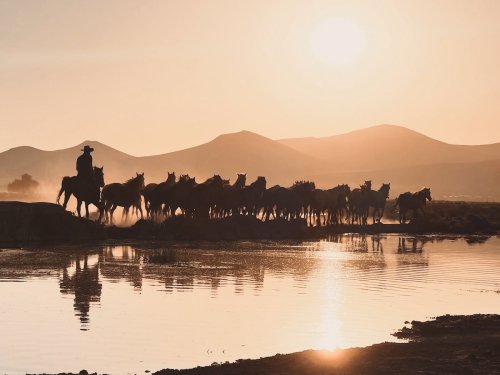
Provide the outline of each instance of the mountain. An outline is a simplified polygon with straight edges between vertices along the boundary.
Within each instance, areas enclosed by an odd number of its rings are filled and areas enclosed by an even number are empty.
[[[178,176],[186,173],[196,177],[199,183],[216,173],[234,181],[237,172],[246,172],[249,183],[261,175],[266,176],[270,184],[277,183],[288,185],[305,174],[311,166],[318,162],[314,157],[306,155],[270,139],[248,131],[241,132],[222,135],[207,143],[189,149],[153,156],[137,157],[121,152],[99,142],[93,141],[86,141],[76,146],[62,150],[46,151],[24,146],[11,149],[0,154],[0,163],[3,173],[0,179],[0,186],[6,186],[9,182],[25,173],[31,174],[43,187],[43,193],[53,199],[63,176],[76,174],[75,166],[77,157],[81,154],[81,150],[86,143],[94,148],[93,159],[95,165],[104,167],[105,179],[106,183],[123,181],[134,176],[136,172],[145,172],[146,183],[165,180],[168,171],[175,171]]]
[[[25,146],[13,148],[0,154],[0,165],[3,172],[0,178],[0,186],[4,186],[9,182],[25,173],[28,173],[41,183],[42,189],[44,194],[51,194],[55,196],[54,192],[59,184],[63,176],[76,174],[76,159],[81,153],[83,146],[87,144],[95,149],[93,155],[94,163],[98,165],[102,165],[102,160],[106,162],[106,169],[115,170],[123,169],[129,159],[130,161],[131,156],[96,141],[85,141],[78,145],[70,148],[52,151],[47,151]]]
[[[366,179],[373,179],[374,187],[383,182],[391,182],[391,197],[408,190],[414,191],[425,185],[431,187],[434,197],[440,199],[485,200],[500,200],[500,144],[473,146],[453,145],[438,141],[403,127],[388,125],[380,125],[350,133],[321,138],[304,138],[273,140],[248,131],[221,135],[207,143],[180,151],[151,156],[137,157],[121,152],[97,141],[86,141],[74,147],[52,151],[45,151],[25,146],[13,148],[0,154],[0,191],[5,190],[7,184],[24,173],[28,173],[41,183],[43,198],[53,202],[63,176],[76,174],[75,163],[84,145],[88,144],[95,149],[93,155],[94,165],[104,166],[106,183],[122,182],[140,172],[145,172],[146,183],[165,180],[168,171],[175,171],[177,175],[188,173],[200,182],[216,173],[233,182],[238,172],[246,172],[248,184],[261,175],[265,176],[269,186],[276,184],[288,186],[296,180],[307,179],[315,181],[318,187],[325,188],[344,182],[356,187]]]
[[[174,170],[178,174],[187,173],[197,177],[197,181],[202,181],[215,173],[233,180],[238,172],[247,172],[247,182],[255,180],[257,176],[266,176],[270,183],[290,184],[308,172],[310,166],[320,162],[315,157],[304,154],[278,142],[248,131],[242,131],[237,133],[224,134],[207,143],[192,148],[165,154],[138,158],[136,166],[138,170],[145,171],[147,175],[151,175],[153,180],[165,178],[167,170]]]
[[[344,134],[320,138],[299,138],[278,140],[282,144],[288,146],[300,152],[319,158],[336,170],[351,171],[381,170],[393,168],[398,168],[422,165],[430,165],[446,163],[469,163],[500,159],[500,143],[476,146],[456,145],[446,143],[436,140],[414,131],[400,126],[390,125],[378,125]]]

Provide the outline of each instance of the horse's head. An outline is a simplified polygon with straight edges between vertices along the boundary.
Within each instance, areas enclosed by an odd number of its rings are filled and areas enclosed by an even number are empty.
[[[196,185],[195,177],[191,178],[188,174],[184,175],[181,175],[179,181],[179,183],[181,183],[187,186],[192,186]]]
[[[267,182],[265,177],[263,176],[258,176],[257,180],[255,181],[256,185],[265,189],[266,187]]]
[[[167,172],[167,178],[166,182],[169,183],[175,183],[176,177],[175,172],[169,173],[171,172]]]
[[[389,199],[390,183],[383,183],[380,189],[379,188],[379,193],[380,191],[382,195],[383,193],[383,197],[387,199],[388,197]]]
[[[351,191],[351,190],[348,184],[343,184],[338,186],[342,189],[341,190],[346,197],[350,195]]]
[[[95,179],[99,187],[103,188],[105,184],[104,179],[103,167],[95,167],[95,166],[93,167],[94,175]]]
[[[246,173],[238,173],[237,175],[237,179],[234,185],[238,187],[244,187],[246,183]]]
[[[310,192],[314,190],[315,188],[315,183],[311,181],[302,181],[298,184],[300,184],[304,192]]]
[[[140,190],[144,189],[145,185],[145,181],[144,172],[142,173],[137,173],[136,171],[136,175],[135,179],[137,182],[138,186]]]
[[[421,190],[422,194],[422,196],[430,202],[431,201],[432,201],[431,193],[430,188],[425,188]]]

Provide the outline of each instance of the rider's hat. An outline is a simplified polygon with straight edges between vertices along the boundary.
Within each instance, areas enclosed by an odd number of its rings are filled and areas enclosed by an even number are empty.
[[[83,149],[80,151],[85,151],[83,152],[87,151],[90,152],[94,151],[94,148],[92,148],[88,145],[85,145]]]

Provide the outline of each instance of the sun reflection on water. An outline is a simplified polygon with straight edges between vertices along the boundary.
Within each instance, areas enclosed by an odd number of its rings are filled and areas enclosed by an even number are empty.
[[[313,349],[331,350],[353,346],[362,346],[392,339],[390,333],[401,327],[404,321],[449,313],[491,312],[498,303],[498,274],[500,237],[478,243],[470,240],[427,237],[340,235],[322,241],[292,242],[256,242],[147,244],[68,249],[3,250],[0,254],[0,330],[7,340],[0,340],[0,372],[23,373],[23,367],[38,372],[59,372],[78,367],[113,373],[135,372],[166,367],[178,368]],[[53,353],[58,353],[58,368],[52,360]],[[43,341],[43,345],[30,344]]]

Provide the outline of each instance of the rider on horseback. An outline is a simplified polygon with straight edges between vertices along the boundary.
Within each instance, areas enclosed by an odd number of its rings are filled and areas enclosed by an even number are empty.
[[[93,164],[91,152],[95,150],[86,144],[82,150],[83,154],[78,157],[76,164],[77,174],[78,178],[85,182],[94,182],[95,178],[93,168]]]

